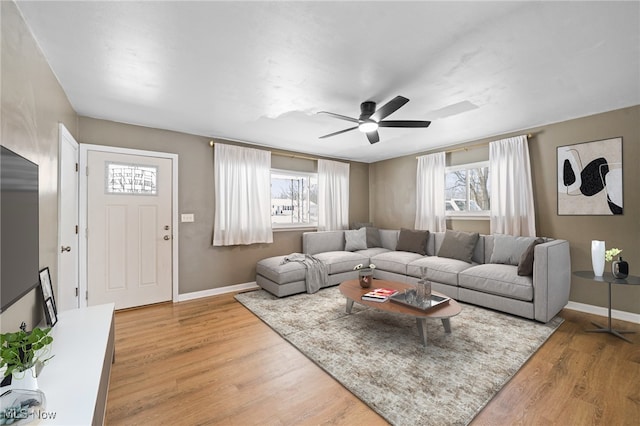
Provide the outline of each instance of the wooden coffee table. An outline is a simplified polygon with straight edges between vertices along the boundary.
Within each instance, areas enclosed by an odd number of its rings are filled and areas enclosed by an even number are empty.
[[[379,310],[415,317],[419,334],[423,345],[427,347],[427,336],[426,319],[429,318],[441,319],[444,328],[446,333],[451,333],[451,329],[450,318],[457,315],[461,312],[461,307],[454,299],[450,299],[448,303],[444,303],[425,312],[420,309],[401,304],[388,300],[385,302],[374,302],[361,299],[362,295],[375,288],[390,288],[395,289],[401,292],[408,288],[414,287],[409,284],[391,281],[381,280],[373,280],[373,285],[369,288],[361,288],[357,279],[342,282],[339,287],[340,292],[346,297],[346,312],[350,314],[353,306],[354,302]],[[443,294],[433,291],[433,295],[444,296]]]

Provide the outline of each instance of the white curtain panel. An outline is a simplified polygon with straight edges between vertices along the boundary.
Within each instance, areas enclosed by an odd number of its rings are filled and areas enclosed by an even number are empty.
[[[490,143],[490,172],[491,212],[490,229],[492,233],[499,233],[517,236],[536,236],[534,205],[528,144],[526,136],[518,136]]]
[[[426,230],[437,232],[446,231],[445,203],[445,151],[433,154],[418,157],[416,189],[416,208],[415,229]]]
[[[271,220],[271,196],[270,181],[271,155],[269,151],[246,148],[225,144],[216,143],[214,153],[214,170],[215,212],[213,246],[244,245],[258,243],[273,243],[273,238]]]
[[[349,163],[326,160],[318,160],[318,230],[324,231],[348,229],[349,217]]]

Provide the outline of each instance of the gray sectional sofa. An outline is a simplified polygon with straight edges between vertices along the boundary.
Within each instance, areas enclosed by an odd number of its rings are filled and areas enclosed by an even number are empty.
[[[419,236],[419,231],[362,228],[358,231],[342,231],[308,232],[303,234],[303,252],[321,260],[326,267],[328,277],[325,286],[336,285],[345,280],[358,278],[358,271],[353,268],[359,264],[375,264],[374,278],[411,283],[418,282],[424,266],[433,289],[457,300],[478,305],[547,323],[568,303],[570,284],[570,264],[569,243],[565,240],[516,237],[505,235],[478,235],[451,231],[426,233]],[[296,262],[284,262],[286,256],[278,256],[258,261],[256,282],[262,288],[279,297],[305,292],[306,265]],[[366,244],[361,243],[366,231]]]

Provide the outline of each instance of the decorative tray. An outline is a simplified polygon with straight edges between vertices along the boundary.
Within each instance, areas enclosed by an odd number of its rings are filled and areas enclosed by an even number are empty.
[[[424,311],[425,312],[449,302],[450,298],[445,296],[440,296],[432,294],[426,302],[420,305],[414,300],[410,302],[406,300],[406,292],[400,292],[395,294],[389,298],[392,302],[398,303],[407,306]]]

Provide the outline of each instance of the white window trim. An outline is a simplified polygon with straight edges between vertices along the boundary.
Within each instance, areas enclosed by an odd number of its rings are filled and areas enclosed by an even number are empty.
[[[478,212],[468,212],[450,211],[445,211],[446,220],[490,220],[490,210],[486,210]],[[466,170],[485,167],[490,167],[489,160],[462,164],[454,166],[449,166],[445,168],[445,174],[462,170]]]
[[[302,224],[298,223],[294,224],[274,224],[272,221],[272,228],[273,232],[294,231],[317,231],[318,225],[317,221],[306,224]],[[299,171],[282,169],[272,168],[270,174],[277,173],[288,175],[301,176],[305,176],[310,178],[314,177],[317,183],[318,174],[314,172]]]

